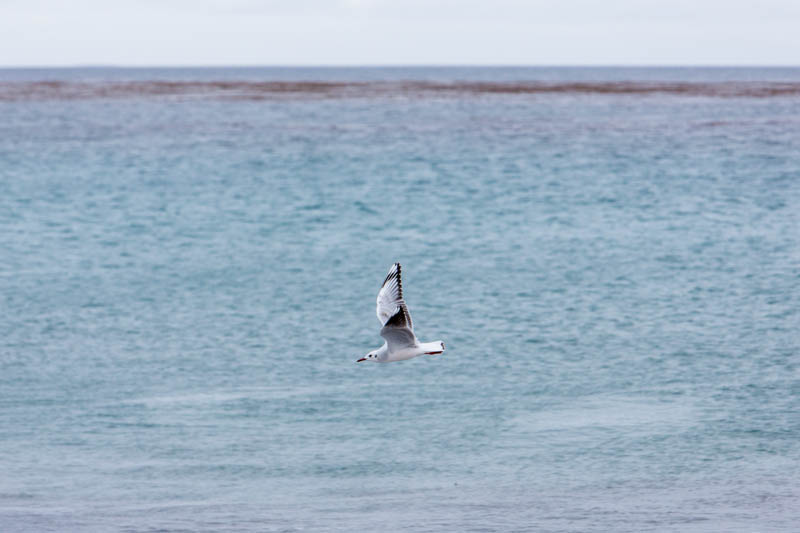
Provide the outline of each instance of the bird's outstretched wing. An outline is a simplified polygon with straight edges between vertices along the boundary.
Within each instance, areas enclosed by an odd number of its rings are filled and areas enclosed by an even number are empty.
[[[398,349],[409,346],[415,346],[418,342],[414,333],[411,317],[403,298],[402,290],[401,267],[399,263],[395,263],[390,269],[377,298],[377,316],[383,326],[380,333],[392,350]]]
[[[413,331],[413,326],[410,314],[403,299],[402,283],[401,276],[401,265],[395,262],[390,269],[385,279],[377,297],[377,305],[376,310],[377,316],[382,325],[386,326],[388,321],[401,309],[403,315],[404,325]]]

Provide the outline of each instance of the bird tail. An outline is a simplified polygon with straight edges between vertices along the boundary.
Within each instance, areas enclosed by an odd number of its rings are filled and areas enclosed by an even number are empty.
[[[443,341],[434,341],[432,342],[422,343],[421,346],[425,354],[431,355],[444,353],[445,349],[445,345]]]

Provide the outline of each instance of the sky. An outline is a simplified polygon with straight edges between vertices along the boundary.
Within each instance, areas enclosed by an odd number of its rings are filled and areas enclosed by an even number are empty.
[[[97,65],[142,66],[266,65],[800,65],[800,0],[337,0],[0,0],[0,66],[74,66]]]

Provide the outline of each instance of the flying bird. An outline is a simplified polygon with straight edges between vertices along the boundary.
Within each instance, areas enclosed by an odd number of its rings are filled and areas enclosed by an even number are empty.
[[[382,325],[380,335],[385,339],[385,343],[379,349],[371,351],[365,356],[357,360],[357,362],[369,361],[385,363],[409,359],[422,355],[442,354],[446,347],[442,341],[427,342],[423,343],[419,342],[413,331],[413,326],[410,314],[403,298],[401,274],[401,267],[400,263],[394,263],[389,270],[377,297],[377,316]]]

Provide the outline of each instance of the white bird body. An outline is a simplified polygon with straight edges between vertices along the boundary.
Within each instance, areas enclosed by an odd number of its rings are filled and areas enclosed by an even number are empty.
[[[382,327],[380,334],[386,341],[382,347],[369,353],[357,361],[391,362],[409,359],[422,355],[442,354],[445,349],[444,343],[439,341],[420,343],[413,331],[413,325],[410,314],[403,299],[401,273],[401,267],[400,263],[394,263],[390,269],[378,294],[376,312]]]
[[[414,346],[410,346],[392,351],[389,350],[388,343],[384,343],[384,345],[375,352],[377,356],[376,362],[392,362],[406,360],[422,355],[430,355],[442,353],[445,350],[443,341],[435,341],[426,343],[418,343]]]

